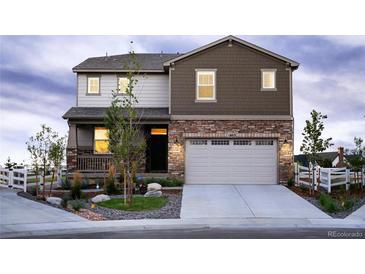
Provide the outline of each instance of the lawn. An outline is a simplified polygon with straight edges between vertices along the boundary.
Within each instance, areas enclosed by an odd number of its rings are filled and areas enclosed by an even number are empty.
[[[159,209],[166,205],[168,201],[169,200],[165,197],[134,197],[133,204],[130,208],[129,206],[124,204],[124,199],[120,198],[114,198],[110,200],[98,203],[98,206],[115,209],[129,211],[146,211],[150,210]]]
[[[27,183],[34,183],[36,182],[36,178],[35,177],[33,178],[27,178]],[[46,182],[51,182],[51,180],[52,178],[50,177],[46,177]],[[43,180],[42,177],[38,177],[38,181],[42,181]],[[65,178],[65,176],[62,176],[62,180],[66,179]],[[54,184],[56,180],[56,179],[55,177],[54,180]]]

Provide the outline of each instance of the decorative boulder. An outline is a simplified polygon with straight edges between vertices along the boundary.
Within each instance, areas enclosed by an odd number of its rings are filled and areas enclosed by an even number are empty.
[[[160,197],[162,196],[162,192],[160,191],[148,191],[145,195],[144,193],[144,197]]]
[[[60,206],[62,201],[62,199],[57,197],[48,197],[46,200],[47,202],[51,204],[56,206]]]
[[[92,198],[91,200],[93,203],[97,203],[105,201],[110,200],[110,196],[103,194],[99,194],[101,195],[98,195]]]
[[[148,185],[147,190],[150,191],[157,191],[162,189],[162,186],[160,184],[156,183],[151,183],[149,184]]]

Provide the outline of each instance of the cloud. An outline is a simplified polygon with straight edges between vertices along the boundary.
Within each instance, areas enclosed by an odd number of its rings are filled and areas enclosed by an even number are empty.
[[[355,71],[351,73],[312,73],[304,69],[300,72],[298,71],[294,78],[294,106],[295,128],[295,152],[299,154],[299,149],[302,138],[301,133],[305,125],[305,120],[310,119],[310,112],[313,108],[329,116],[325,121],[325,127],[324,138],[332,137],[335,148],[339,146],[353,146],[353,136],[365,137],[365,80],[362,74]]]
[[[342,46],[359,47],[365,47],[365,36],[363,35],[352,36],[348,35],[338,36],[333,35],[335,36],[324,36],[324,39],[326,39],[332,43],[334,43],[338,44]]]

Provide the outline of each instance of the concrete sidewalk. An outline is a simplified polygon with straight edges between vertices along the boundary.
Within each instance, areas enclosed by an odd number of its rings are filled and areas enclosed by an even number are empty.
[[[50,206],[37,202],[26,199],[17,195],[18,190],[4,188],[0,188],[0,233],[6,233],[10,231],[6,228],[11,226],[26,228],[28,224],[42,226],[41,224],[48,223],[52,223],[56,226],[62,224],[61,226],[68,222],[91,222],[72,213]]]
[[[362,206],[354,212],[345,218],[348,220],[350,219],[355,220],[364,221],[365,223],[365,205]]]

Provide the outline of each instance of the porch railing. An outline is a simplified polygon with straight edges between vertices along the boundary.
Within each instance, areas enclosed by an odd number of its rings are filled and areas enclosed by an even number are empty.
[[[79,171],[86,172],[106,172],[109,170],[109,166],[111,161],[111,156],[109,155],[79,155],[77,158],[77,168]]]

